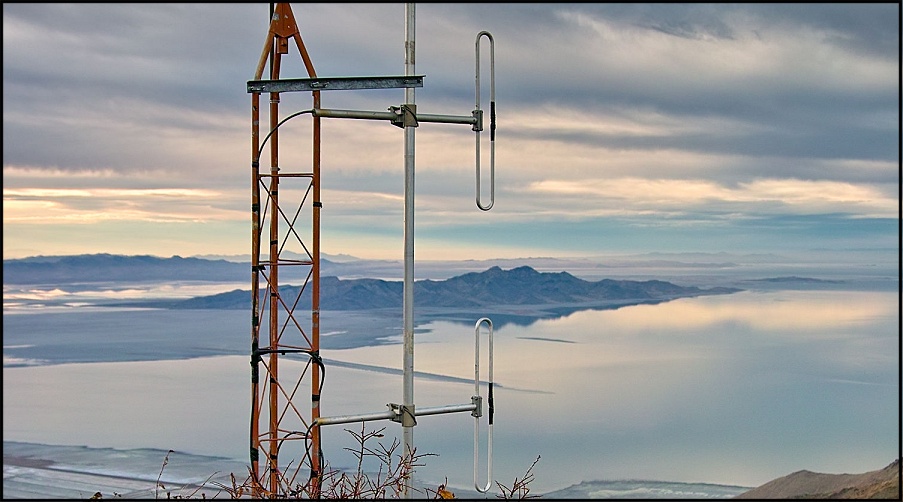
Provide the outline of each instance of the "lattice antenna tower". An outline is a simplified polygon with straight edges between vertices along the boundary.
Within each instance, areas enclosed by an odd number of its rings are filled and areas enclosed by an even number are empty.
[[[476,206],[486,212],[494,205],[495,123],[494,45],[493,36],[484,30],[476,35],[475,108],[468,116],[417,113],[413,88],[423,86],[423,76],[414,74],[414,4],[406,4],[405,29],[405,75],[384,77],[318,77],[304,45],[289,4],[280,2],[270,9],[270,29],[254,77],[246,88],[252,99],[252,320],[251,375],[252,399],[250,445],[253,496],[258,497],[279,497],[286,488],[304,486],[308,494],[318,498],[324,461],[320,443],[320,426],[387,419],[402,424],[405,453],[414,454],[413,431],[418,416],[469,411],[474,418],[474,487],[484,493],[491,487],[493,404],[492,357],[492,321],[481,317],[475,324],[474,394],[470,403],[415,409],[413,386],[413,306],[414,130],[423,122],[470,125],[476,136]],[[319,352],[320,320],[320,117],[385,120],[404,130],[405,157],[403,337],[403,403],[388,403],[389,410],[374,413],[320,417],[321,390],[325,369]],[[388,89],[405,88],[405,104],[389,107],[389,112],[324,109],[320,106],[320,90]],[[279,126],[304,113],[312,116],[312,154],[310,170],[294,170],[279,165]],[[484,202],[481,192],[480,156],[484,114],[480,106],[480,42],[484,37],[490,42],[490,179],[488,204]],[[483,412],[480,383],[488,385],[488,479],[485,486],[478,482],[480,422]],[[283,80],[280,76],[281,56],[289,52],[290,40],[295,42],[309,77]],[[311,91],[312,107],[278,119],[281,92]],[[480,382],[480,327],[488,325],[489,381]],[[268,134],[260,138],[260,93],[270,94]],[[262,153],[269,142],[269,169],[261,168]],[[403,496],[412,497],[411,477],[404,478]],[[287,278],[301,281],[301,286],[282,286]],[[269,79],[261,80],[268,59],[270,64]],[[305,466],[311,470],[307,481],[301,473]],[[306,404],[305,387],[310,389],[310,405]],[[303,220],[309,215],[310,229],[304,229]],[[310,311],[301,315],[309,301]],[[286,456],[292,461],[280,463]]]
[[[319,415],[319,396],[323,367],[319,354],[320,218],[320,117],[313,117],[312,159],[308,169],[281,166],[279,160],[279,118],[280,92],[269,92],[268,135],[260,138],[260,92],[251,92],[252,106],[252,230],[251,269],[252,310],[250,459],[254,495],[275,495],[281,486],[295,486],[303,465],[308,464],[312,477],[319,476],[322,458],[315,446],[319,444],[319,428],[310,426]],[[282,56],[289,52],[290,43],[294,41],[309,77],[316,77],[316,72],[303,42],[289,4],[270,5],[270,24],[265,44],[255,72],[255,80],[260,80],[269,60],[269,80],[279,82]],[[280,467],[280,453],[296,461],[294,468],[285,473]],[[280,364],[280,356],[303,355],[306,361]],[[302,280],[299,288],[282,287],[283,271],[286,279]],[[320,106],[320,91],[312,91],[313,109]],[[310,405],[296,405],[297,401],[307,400],[308,388],[310,393]],[[310,227],[305,230],[302,218],[310,218]],[[264,154],[267,143],[269,147],[268,160]],[[302,296],[310,302],[302,304]]]

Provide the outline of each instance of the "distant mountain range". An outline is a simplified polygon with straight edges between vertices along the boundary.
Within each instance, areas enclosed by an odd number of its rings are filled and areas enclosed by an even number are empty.
[[[669,300],[684,297],[733,293],[741,290],[734,288],[717,288],[703,289],[691,286],[680,286],[664,281],[603,280],[594,282],[580,279],[566,272],[552,273],[540,273],[527,265],[508,270],[493,267],[481,272],[468,273],[441,281],[426,280],[416,281],[414,285],[415,305],[419,307],[453,308],[462,309],[490,306],[518,306],[589,305],[639,303]],[[403,282],[377,279],[360,279],[342,280],[332,276],[320,278],[320,309],[325,310],[359,310],[402,307],[403,299]],[[251,290],[234,290],[229,292],[181,300],[144,302],[139,305],[184,309],[250,309]],[[309,304],[311,288],[294,285],[280,286],[280,292],[285,300],[294,303],[300,293],[300,304]]]
[[[638,281],[603,279],[595,282],[580,279],[567,272],[540,272],[527,265],[507,270],[494,266],[481,272],[470,272],[443,280],[418,280],[414,286],[415,305],[419,307],[453,308],[462,309],[490,306],[609,306],[666,301],[676,298],[733,293],[741,289],[720,287],[704,289],[693,286],[681,286],[661,280]],[[250,265],[220,260],[175,257],[129,256],[97,254],[59,257],[36,257],[14,260],[4,260],[4,284],[19,284],[68,285],[96,282],[188,281],[250,282]],[[324,310],[359,310],[402,307],[404,282],[369,278],[341,279],[335,276],[322,276],[320,280],[320,308]],[[249,309],[251,303],[250,290],[238,289],[223,293],[186,299],[144,300],[115,303],[121,306],[141,306],[181,309]],[[311,287],[302,288],[304,273],[295,272],[294,279],[287,273],[280,273],[280,294],[291,303],[301,294],[300,302],[310,303]]]
[[[94,254],[55,256],[36,256],[24,258],[3,260],[3,284],[60,285],[118,282],[126,283],[184,281],[231,282],[250,282],[251,275],[250,258],[245,260],[172,256],[168,258],[145,255],[126,256],[102,253]],[[402,274],[402,264],[388,261],[368,260],[334,261],[320,256],[321,275],[347,275],[359,276],[372,274],[374,270]],[[306,258],[291,252],[290,259],[299,260]],[[336,255],[337,260],[346,260],[345,255]]]
[[[129,256],[106,254],[93,254],[89,255],[57,256],[39,256],[3,261],[3,284],[53,284],[58,285],[79,283],[162,281],[191,280],[225,282],[250,281],[250,265],[220,260],[210,260],[195,258],[185,258],[178,256],[163,258],[145,255]]]
[[[781,277],[776,277],[760,279],[753,279],[746,281],[749,282],[782,283],[799,283],[806,284],[804,283],[819,284],[835,284],[841,282],[839,281],[818,279],[814,278],[791,276],[783,276]]]

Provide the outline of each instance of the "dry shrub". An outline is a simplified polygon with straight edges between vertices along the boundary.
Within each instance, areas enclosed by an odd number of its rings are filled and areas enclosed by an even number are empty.
[[[211,481],[213,474],[199,485],[190,485],[193,491],[182,495],[187,485],[174,494],[162,483],[161,478],[173,450],[169,451],[164,459],[155,488],[155,498],[159,498],[159,490],[165,490],[166,499],[179,499],[208,498],[202,489],[212,485],[233,499],[256,498],[303,499],[376,499],[399,498],[403,496],[405,483],[413,474],[415,468],[423,465],[423,458],[438,454],[418,454],[416,450],[399,452],[401,445],[396,437],[387,447],[382,441],[384,428],[368,432],[363,423],[360,432],[345,429],[356,439],[355,448],[344,448],[352,452],[357,460],[356,470],[352,472],[339,471],[326,465],[318,483],[313,479],[304,484],[297,483],[293,485],[283,478],[276,491],[272,491],[258,483],[248,467],[248,476],[240,482],[234,473],[230,473],[230,485]],[[496,481],[500,499],[522,499],[539,498],[539,495],[531,495],[529,485],[534,479],[533,469],[540,459],[538,455],[522,478],[516,478],[510,487]],[[448,490],[445,482],[434,489],[426,488],[422,490],[412,487],[413,495],[419,494],[422,498],[441,499],[455,498],[454,493]],[[365,473],[364,466],[368,460],[373,460],[379,465],[375,473]],[[99,492],[92,498],[98,499],[103,497]],[[375,439],[377,446],[371,446]]]

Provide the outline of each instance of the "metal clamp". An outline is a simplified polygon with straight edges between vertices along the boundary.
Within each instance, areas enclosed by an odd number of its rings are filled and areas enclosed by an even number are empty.
[[[494,180],[495,142],[496,117],[495,106],[494,52],[494,39],[488,31],[481,31],[477,36],[475,44],[475,59],[476,63],[475,72],[475,104],[474,117],[479,122],[474,124],[473,129],[476,133],[476,204],[478,208],[484,211],[490,210],[494,203],[494,190],[495,184]],[[480,77],[480,41],[483,36],[487,37],[490,43],[490,199],[488,205],[482,204],[481,187],[481,173],[480,156],[481,152],[480,137],[482,129],[482,111],[480,107],[480,96],[481,92]]]
[[[416,104],[401,104],[403,105],[389,107],[389,111],[395,115],[390,122],[396,126],[401,128],[410,127],[418,127],[419,124],[416,113]]]
[[[481,493],[485,493],[491,488],[492,480],[492,435],[494,410],[493,391],[493,340],[492,321],[485,317],[478,320],[475,325],[475,354],[474,393],[473,400],[475,408],[472,414],[474,418],[474,488]],[[485,486],[480,486],[478,481],[479,449],[479,420],[482,414],[482,398],[479,391],[479,381],[480,327],[482,323],[487,323],[489,336],[488,349],[489,358],[488,381],[488,430],[487,441],[488,445],[487,464],[487,482]]]
[[[414,405],[406,406],[402,404],[389,403],[387,404],[391,409],[394,415],[389,418],[393,421],[402,424],[403,427],[412,427],[417,425]]]

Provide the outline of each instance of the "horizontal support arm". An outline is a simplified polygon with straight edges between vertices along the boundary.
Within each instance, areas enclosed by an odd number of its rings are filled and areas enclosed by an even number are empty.
[[[345,415],[330,417],[318,417],[313,421],[313,425],[316,426],[332,425],[359,422],[363,422],[390,419],[396,418],[396,414],[395,410],[388,410],[384,412],[377,413],[354,415]]]
[[[320,426],[359,422],[363,422],[381,420],[400,420],[401,412],[399,405],[390,404],[391,409],[387,411],[367,414],[349,415],[344,415],[329,417],[318,417],[313,422],[313,426]],[[471,403],[424,408],[415,408],[414,416],[421,416],[461,412],[475,412],[482,405],[479,396],[474,396]]]
[[[413,75],[411,76],[362,77],[321,77],[269,80],[256,80],[247,82],[247,93],[273,92],[337,90],[378,89],[423,87],[423,75]]]
[[[389,111],[384,112],[314,108],[312,114],[316,117],[359,119],[386,120],[397,122],[401,120],[402,114],[401,110],[393,106]],[[467,116],[416,113],[416,122],[449,123],[467,124],[475,127],[480,121],[477,113]]]
[[[443,115],[435,114],[417,114],[417,120],[420,122],[445,123],[452,123],[473,125],[477,123],[476,117],[472,115],[470,116]]]
[[[331,109],[326,109],[314,108],[312,114],[316,117],[339,118],[361,119],[384,120],[396,120],[398,114],[388,111],[384,112],[370,111],[347,110]]]
[[[429,408],[416,409],[415,414],[417,416],[423,416],[449,413],[464,412],[474,412],[477,408],[477,404],[473,402],[469,404],[449,405]]]

